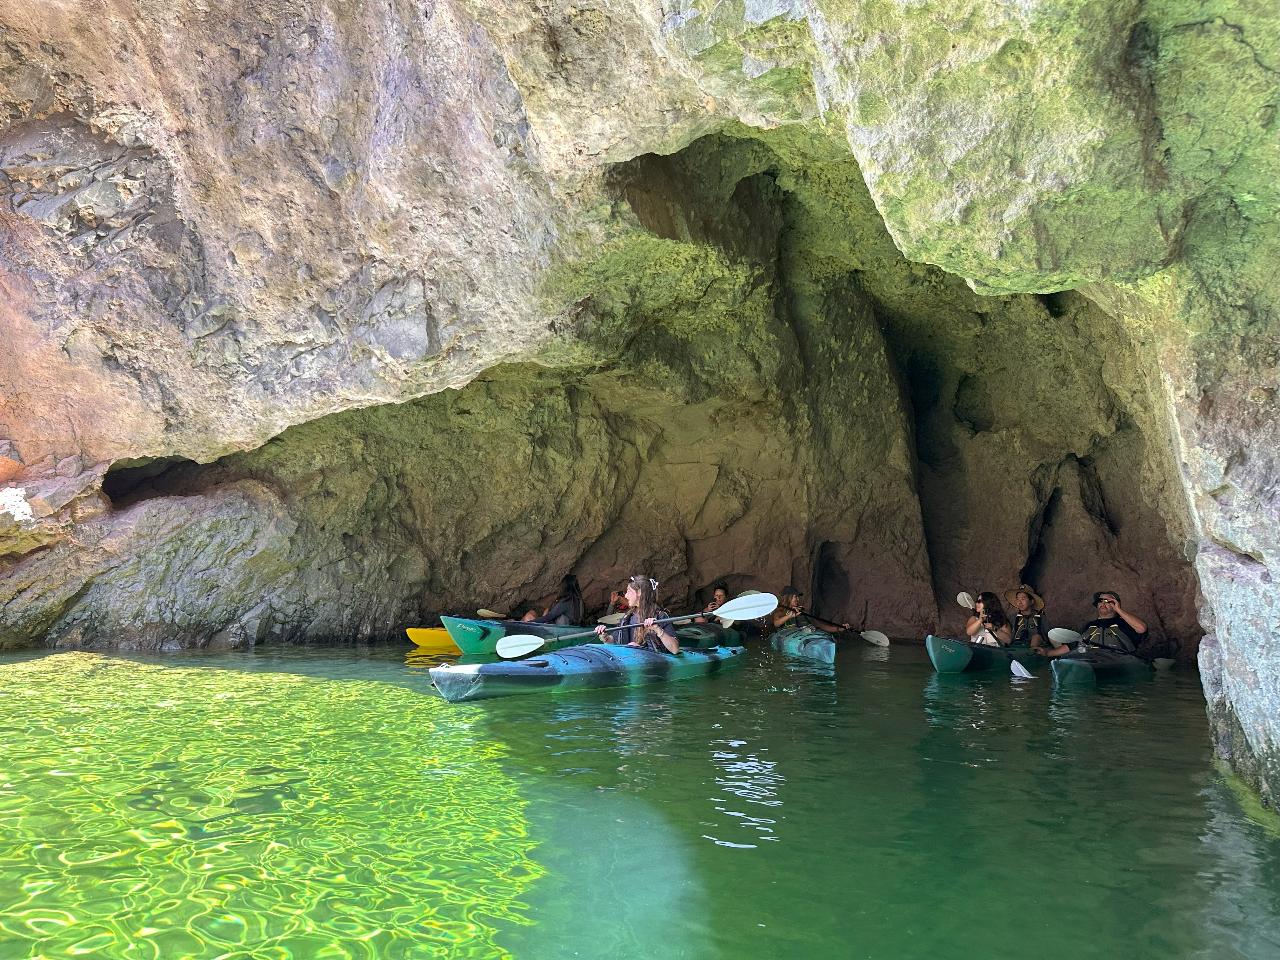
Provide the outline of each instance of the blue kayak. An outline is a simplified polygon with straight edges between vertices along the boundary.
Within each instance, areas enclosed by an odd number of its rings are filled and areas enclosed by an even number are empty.
[[[829,664],[834,663],[836,652],[836,643],[831,634],[814,627],[796,626],[780,628],[771,635],[770,642],[774,648],[786,654],[818,661]]]
[[[744,648],[740,646],[724,646],[701,650],[684,650],[675,655],[654,652],[643,648],[612,644],[587,644],[536,655],[528,659],[476,664],[455,664],[436,667],[429,671],[433,684],[445,699],[454,702],[545,692],[559,692],[578,689],[649,684],[712,675],[741,661]]]

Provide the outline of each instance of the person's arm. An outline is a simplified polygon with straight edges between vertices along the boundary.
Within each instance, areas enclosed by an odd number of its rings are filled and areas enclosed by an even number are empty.
[[[1122,609],[1118,603],[1112,603],[1113,611],[1136,632],[1140,638],[1148,632],[1148,628],[1145,622],[1136,616]]]
[[[1012,640],[1012,633],[1011,628],[1007,622],[993,632],[993,634],[1002,646],[1007,646],[1011,644]]]
[[[568,617],[571,611],[571,604],[569,600],[564,599],[558,601],[549,608],[543,616],[534,618],[528,622],[532,622],[546,624],[552,624],[562,615]]]
[[[851,625],[847,623],[842,623],[838,624],[824,621],[815,621],[815,625],[824,631],[833,634],[847,631],[851,629]]]
[[[982,619],[976,615],[971,616],[965,628],[967,635],[971,637],[981,632],[984,626]]]
[[[655,618],[648,618],[643,623],[645,631],[642,637],[651,632],[655,634],[668,652],[674,655],[680,652],[678,638],[668,625],[662,624],[655,624]],[[635,640],[632,645],[640,645]]]

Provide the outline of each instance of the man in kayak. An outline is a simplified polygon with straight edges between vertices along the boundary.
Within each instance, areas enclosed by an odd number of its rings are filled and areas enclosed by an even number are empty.
[[[774,631],[790,626],[816,628],[828,633],[838,633],[852,629],[850,623],[837,623],[812,617],[803,610],[801,604],[802,593],[791,585],[786,585],[779,594],[779,605],[769,617],[770,625]]]
[[[1096,618],[1085,624],[1080,631],[1082,641],[1087,645],[1109,648],[1134,655],[1147,636],[1148,628],[1143,620],[1123,609],[1118,592],[1105,590],[1094,593],[1093,601],[1097,614]],[[1070,645],[1060,644],[1052,647],[1046,654],[1054,658],[1070,652]]]
[[[1029,647],[1041,653],[1051,645],[1046,639],[1048,631],[1044,616],[1044,601],[1033,588],[1026,584],[1020,584],[1016,589],[1005,592],[1004,597],[1013,609],[1014,613],[1011,625],[1012,633],[1009,645],[1017,647]]]
[[[669,618],[670,614],[658,606],[656,599],[657,582],[645,576],[635,576],[628,582],[625,597],[629,605],[629,611],[618,626],[626,629],[615,630],[611,636],[603,624],[596,627],[596,633],[609,643],[621,643],[631,646],[645,648],[655,652],[677,655],[680,651],[679,641],[671,624],[655,624],[656,620]]]

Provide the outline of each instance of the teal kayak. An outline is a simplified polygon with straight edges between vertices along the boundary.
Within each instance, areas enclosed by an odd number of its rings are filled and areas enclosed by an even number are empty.
[[[831,634],[813,627],[798,626],[779,629],[770,636],[770,643],[774,648],[786,654],[816,660],[829,664],[834,662],[836,653],[836,644]]]
[[[937,673],[953,673],[984,670],[998,667],[1008,671],[1010,661],[1016,660],[1031,671],[1045,659],[1027,647],[1001,647],[972,643],[967,641],[930,635],[925,638],[926,649]]]
[[[656,653],[644,648],[612,644],[589,644],[565,648],[528,659],[475,664],[458,664],[438,666],[429,671],[434,686],[447,701],[456,702],[516,695],[618,686],[630,686],[687,679],[711,675],[740,662],[745,648],[738,646],[684,651],[675,655]]]
[[[570,634],[581,634],[585,627],[566,625],[543,624],[514,620],[482,620],[441,616],[441,622],[450,637],[464,655],[496,654],[496,642],[505,636],[518,634],[535,636],[547,640],[547,648],[579,642],[581,638],[565,641],[561,644],[556,643],[557,638]]]
[[[579,626],[542,624],[520,621],[482,620],[442,616],[441,621],[450,638],[465,656],[496,655],[497,640],[509,635],[531,635],[547,640],[542,650],[552,650],[571,645],[584,643],[583,632],[592,628]],[[702,649],[719,646],[741,645],[741,635],[736,630],[713,623],[700,624],[690,623],[677,626],[675,631],[682,648]],[[569,639],[563,639],[568,635],[576,635]]]
[[[1103,681],[1144,679],[1154,675],[1155,670],[1150,662],[1138,656],[1115,650],[1092,647],[1084,652],[1073,652],[1052,660],[1051,669],[1055,682],[1061,685],[1085,685]]]

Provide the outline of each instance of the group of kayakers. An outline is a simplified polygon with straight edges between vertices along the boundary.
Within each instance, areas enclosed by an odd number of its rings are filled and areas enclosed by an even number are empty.
[[[1007,616],[999,598],[995,592],[981,592],[974,601],[965,629],[971,642],[991,645],[1029,647],[1038,654],[1050,658],[1059,657],[1071,652],[1071,646],[1050,640],[1043,598],[1030,586],[1024,583],[1004,594],[1013,611],[1012,618]],[[1079,630],[1083,643],[1134,653],[1147,637],[1148,629],[1144,621],[1122,607],[1120,595],[1111,589],[1094,592],[1092,602],[1097,615]]]
[[[1044,600],[1034,588],[1025,583],[1005,592],[1004,599],[1013,611],[1009,616],[997,593],[989,591],[980,592],[972,602],[965,633],[972,643],[1010,647],[1027,647],[1048,659],[1071,653],[1071,646],[1050,640]],[[602,624],[595,630],[606,642],[621,643],[673,654],[679,653],[679,642],[674,625],[657,622],[671,617],[657,602],[657,582],[646,575],[634,576],[610,596],[609,611],[624,614],[614,630]],[[1134,653],[1148,636],[1147,623],[1123,608],[1118,591],[1100,589],[1091,598],[1097,615],[1078,631],[1084,643]],[[802,592],[788,584],[777,594],[779,603],[765,625],[775,631],[792,626],[813,627],[833,634],[852,629],[850,623],[822,620],[802,607]],[[564,576],[556,600],[539,615],[532,610],[522,618],[527,622],[555,624],[577,624],[585,621],[585,604],[576,575]],[[729,600],[728,584],[720,581],[713,586],[711,599],[694,622],[708,623],[716,610]],[[962,604],[970,595],[961,594]]]

